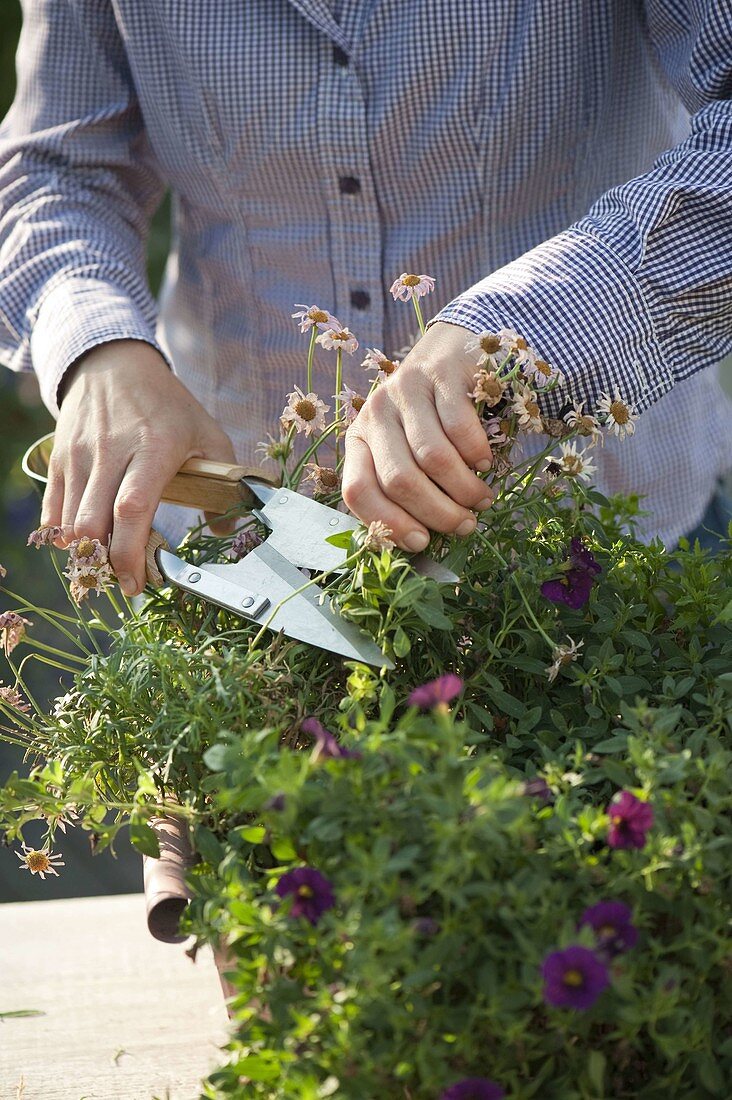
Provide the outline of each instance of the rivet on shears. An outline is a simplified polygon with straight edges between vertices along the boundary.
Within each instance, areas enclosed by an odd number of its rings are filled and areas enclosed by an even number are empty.
[[[198,582],[201,578],[201,572],[194,571],[189,574],[187,578],[189,582],[194,583]]]
[[[255,602],[253,597],[247,597],[241,601],[241,606],[245,608],[251,607]]]
[[[334,526],[338,525],[339,521],[338,518],[334,518],[329,521],[329,526]]]
[[[287,497],[283,497],[279,498],[279,504],[283,504],[287,503],[288,499]]]

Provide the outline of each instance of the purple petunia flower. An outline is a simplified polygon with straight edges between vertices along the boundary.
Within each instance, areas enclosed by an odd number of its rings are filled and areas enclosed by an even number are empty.
[[[408,697],[408,705],[417,707],[422,710],[429,710],[440,704],[446,704],[453,700],[463,690],[463,681],[458,675],[447,673],[414,689]]]
[[[311,867],[300,867],[282,875],[276,887],[276,893],[282,898],[292,895],[294,899],[290,911],[290,917],[305,917],[312,925],[316,925],[322,914],[336,904],[331,882],[316,869]]]
[[[522,791],[523,795],[534,798],[546,804],[552,802],[554,797],[549,785],[543,777],[538,776],[524,782]]]
[[[440,930],[441,926],[439,922],[433,918],[429,917],[418,917],[412,923],[411,928],[417,936],[425,938],[431,938],[436,935]]]
[[[314,738],[315,742],[312,757],[313,761],[317,762],[324,759],[346,758],[355,759],[361,759],[361,754],[355,751],[348,750],[339,744],[336,738],[314,717],[308,717],[303,720],[300,727],[302,732]]]
[[[583,1010],[589,1009],[609,984],[609,974],[605,963],[592,951],[581,945],[571,945],[567,948],[549,954],[544,961],[542,971],[544,982],[543,996],[548,1005]]]
[[[569,567],[565,569],[561,577],[544,582],[540,589],[542,595],[553,603],[563,603],[575,610],[581,608],[587,603],[594,581],[594,577],[603,571],[591,552],[583,544],[580,538],[575,537],[571,540],[568,558]]]
[[[611,959],[634,947],[638,939],[638,931],[631,922],[632,912],[623,902],[602,901],[584,910],[578,926],[588,925],[595,931],[599,951]]]
[[[448,1088],[441,1093],[440,1100],[501,1100],[505,1095],[504,1090],[496,1083],[486,1078],[477,1077],[463,1079]]]
[[[654,820],[653,807],[647,802],[639,799],[626,789],[615,796],[607,811],[611,822],[608,834],[608,843],[611,848],[628,849],[633,848],[642,849],[646,842],[646,833],[653,826]]]

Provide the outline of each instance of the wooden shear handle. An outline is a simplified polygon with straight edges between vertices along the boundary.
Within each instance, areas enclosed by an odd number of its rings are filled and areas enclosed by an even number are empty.
[[[243,477],[253,477],[275,485],[275,481],[259,467],[242,466],[198,458],[193,458],[186,461],[164,489],[162,496],[163,501],[201,509],[216,514],[223,514],[233,508],[249,509],[257,503],[253,495],[242,481]]]

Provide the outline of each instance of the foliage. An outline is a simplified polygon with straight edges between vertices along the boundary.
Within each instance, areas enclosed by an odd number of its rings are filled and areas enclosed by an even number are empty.
[[[531,459],[496,479],[497,498],[472,537],[434,536],[429,552],[461,576],[451,587],[418,574],[380,531],[354,533],[344,574],[321,579],[343,615],[361,624],[396,663],[392,671],[340,660],[172,590],[151,591],[143,608],[120,607],[112,588],[70,617],[19,601],[14,612],[56,630],[56,643],[13,633],[13,648],[63,669],[69,688],[50,715],[11,700],[28,694],[23,662],[0,704],[32,763],[29,776],[12,775],[0,794],[0,825],[13,841],[39,816],[47,822],[49,860],[60,827],[75,819],[104,849],[124,826],[140,852],[157,853],[151,817],[167,811],[187,819],[197,855],[185,930],[228,951],[234,1027],[224,1063],[202,1087],[210,1100],[244,1096],[408,1100],[463,1094],[459,1084],[480,1077],[518,1100],[724,1095],[732,1067],[729,929],[731,887],[732,567],[728,541],[717,558],[684,543],[674,555],[632,536],[633,501],[607,500],[576,476],[584,460],[564,445],[561,460]],[[307,394],[291,395],[288,435],[274,444],[285,482],[296,488],[332,426],[315,437],[295,462],[292,445]],[[197,564],[245,551],[250,520],[233,540],[193,532],[179,553]],[[582,1007],[560,1009],[544,975],[551,964],[569,1001],[582,978],[570,960],[590,961],[596,975]],[[625,938],[586,922],[600,902],[618,902],[627,917]],[[505,397],[500,431],[512,440],[521,411]],[[449,673],[452,679],[414,695],[413,690]]]

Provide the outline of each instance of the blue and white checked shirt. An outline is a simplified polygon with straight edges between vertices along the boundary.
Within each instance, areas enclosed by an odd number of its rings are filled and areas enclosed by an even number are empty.
[[[277,421],[287,391],[302,380],[306,342],[289,316],[298,301],[330,308],[368,345],[393,353],[415,329],[409,307],[392,301],[385,288],[404,269],[436,276],[432,312],[473,329],[518,328],[567,377],[571,394],[593,403],[614,386],[643,412],[634,440],[596,452],[603,491],[639,491],[654,514],[646,530],[670,542],[699,520],[719,474],[732,462],[729,404],[718,386],[714,365],[732,345],[732,11],[727,0],[344,0],[37,0],[27,0],[18,60],[18,95],[0,133],[0,358],[14,370],[35,369],[51,411],[65,370],[82,352],[108,339],[135,337],[160,346],[183,380],[230,434],[243,461]],[[174,243],[159,309],[146,286],[143,236],[166,183],[175,200]],[[333,355],[324,352],[316,362],[316,387],[326,399],[333,391]],[[358,354],[344,380],[364,390]]]

